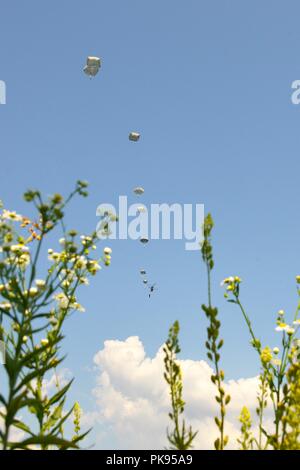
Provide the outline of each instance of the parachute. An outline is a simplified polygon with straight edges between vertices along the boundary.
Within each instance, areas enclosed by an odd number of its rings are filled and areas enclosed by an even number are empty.
[[[136,142],[139,140],[140,136],[140,134],[136,132],[130,132],[129,136],[129,140]]]
[[[101,62],[100,58],[91,56],[90,55],[87,59],[87,64],[84,68],[83,70],[90,78],[96,75],[97,75],[98,72],[101,66]]]
[[[138,195],[142,195],[144,192],[144,188],[142,187],[137,187],[133,189],[133,192]]]
[[[150,241],[149,240],[147,237],[141,237],[140,240],[141,243],[146,244]]]
[[[146,270],[142,269],[140,271],[141,276],[142,275],[146,275]]]

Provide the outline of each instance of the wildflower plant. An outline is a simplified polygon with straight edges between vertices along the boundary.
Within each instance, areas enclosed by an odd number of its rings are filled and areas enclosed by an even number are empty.
[[[300,450],[300,347],[299,340],[294,343],[289,355],[289,366],[286,374],[287,378],[287,383],[283,390],[284,394],[284,401],[285,405],[282,416],[282,422],[283,430],[281,438],[281,448],[284,450]]]
[[[81,421],[82,411],[78,402],[75,402],[73,409],[73,418],[74,430],[74,434],[73,441],[77,441],[76,440],[80,434],[81,425]]]
[[[37,448],[42,449],[63,449],[76,448],[85,435],[80,432],[80,418],[79,405],[75,404],[69,411],[63,410],[72,380],[62,387],[57,379],[55,392],[51,395],[44,387],[46,377],[50,374],[56,374],[56,369],[64,359],[60,352],[63,339],[63,327],[66,320],[75,311],[85,311],[76,298],[79,286],[88,284],[88,279],[99,271],[102,264],[110,265],[110,252],[108,248],[101,258],[94,257],[97,237],[95,233],[79,237],[75,230],[67,231],[64,222],[64,213],[67,205],[75,195],[87,196],[87,183],[78,181],[74,190],[66,200],[59,194],[55,194],[44,201],[39,191],[27,191],[24,196],[25,200],[35,206],[36,218],[29,218],[3,208],[0,213],[0,339],[5,345],[5,363],[3,367],[7,380],[7,388],[0,390],[0,446],[5,450]],[[46,276],[40,276],[40,266],[44,253],[44,245],[48,240],[48,235],[56,229],[61,231],[60,250],[48,249],[48,267]],[[74,412],[75,435],[72,440],[65,438],[63,426]],[[11,432],[14,428],[22,431],[24,438],[14,441]],[[21,416],[32,416],[26,422]]]
[[[257,352],[259,356],[262,372],[262,376],[260,387],[263,387],[263,397],[260,398],[258,411],[260,423],[259,428],[260,435],[258,445],[258,449],[272,448],[278,450],[283,449],[286,434],[287,418],[286,414],[287,410],[290,405],[289,401],[292,395],[291,389],[295,388],[294,384],[290,383],[288,369],[291,358],[292,352],[296,350],[293,346],[296,340],[297,334],[300,324],[299,315],[300,303],[298,303],[294,316],[293,321],[291,325],[286,322],[284,310],[279,310],[277,314],[276,326],[275,330],[282,335],[281,341],[282,351],[279,358],[280,349],[276,347],[272,349],[268,346],[262,348],[261,342],[254,333],[252,325],[248,315],[245,310],[240,299],[240,286],[241,280],[238,276],[226,278],[221,284],[226,287],[225,297],[228,301],[237,305],[242,313],[247,325],[251,339],[251,344]],[[263,410],[267,405],[267,401],[268,395],[271,401],[274,413],[274,432],[268,433],[263,426]],[[266,437],[265,443],[262,442],[261,433]],[[300,277],[296,276],[296,281],[299,286],[300,281]],[[297,366],[290,364],[291,371]],[[298,286],[297,291],[300,299],[300,291]],[[298,424],[300,419],[299,414],[296,420]],[[298,437],[298,444],[300,448],[300,440]],[[289,425],[291,428],[292,422]]]
[[[225,393],[223,382],[225,377],[224,371],[220,367],[220,351],[224,343],[222,339],[220,339],[220,328],[221,324],[218,315],[218,309],[212,306],[211,283],[211,272],[214,266],[211,238],[211,233],[214,225],[213,220],[210,214],[208,214],[205,219],[203,229],[204,240],[201,248],[202,256],[207,271],[208,285],[208,305],[203,304],[202,308],[209,322],[209,325],[207,329],[207,337],[206,346],[208,359],[214,364],[214,374],[210,377],[217,389],[217,393],[215,399],[219,407],[220,415],[215,417],[215,422],[219,431],[219,436],[214,443],[215,450],[223,450],[227,444],[229,439],[224,430],[225,424],[226,407],[230,401],[230,395]]]
[[[238,439],[238,442],[241,446],[241,450],[252,450],[252,446],[254,438],[253,437],[251,430],[252,421],[251,420],[251,416],[250,412],[246,406],[244,406],[241,411],[240,415],[239,420],[241,424],[241,437],[242,438]]]
[[[180,450],[187,450],[191,448],[193,441],[196,436],[197,432],[193,432],[192,427],[186,428],[185,420],[180,421],[180,418],[184,411],[185,403],[183,399],[183,393],[182,374],[180,366],[176,360],[176,356],[180,351],[178,336],[179,332],[179,324],[177,320],[169,330],[169,335],[163,350],[165,354],[164,362],[165,366],[165,370],[164,377],[169,386],[171,399],[172,411],[168,414],[173,424],[173,428],[172,433],[168,431],[167,436],[172,448]]]
[[[300,274],[296,278],[298,302],[292,321],[288,322],[284,310],[278,310],[275,329],[281,336],[280,347],[262,346],[261,340],[256,335],[249,316],[241,300],[241,289],[242,279],[238,276],[231,276],[224,279],[220,285],[225,288],[224,297],[228,302],[237,306],[241,312],[249,332],[251,345],[256,351],[259,362],[260,370],[256,412],[258,420],[258,424],[256,432],[252,429],[252,420],[249,409],[244,406],[241,411],[239,418],[241,425],[241,435],[237,442],[241,450],[300,450],[300,340],[298,335],[300,326]],[[219,416],[214,417],[219,431],[219,436],[214,443],[215,450],[224,450],[229,438],[225,433],[225,422],[226,408],[230,401],[230,396],[225,393],[224,384],[224,373],[220,366],[220,351],[223,345],[223,341],[220,337],[220,329],[221,325],[218,315],[218,311],[212,304],[211,272],[214,266],[211,235],[214,224],[212,218],[209,213],[205,219],[203,230],[204,239],[201,249],[203,261],[206,267],[208,282],[208,304],[201,306],[209,322],[206,345],[208,359],[213,363],[214,373],[211,378],[217,389],[216,400],[220,410]],[[265,429],[264,415],[267,408],[273,411],[273,429]]]

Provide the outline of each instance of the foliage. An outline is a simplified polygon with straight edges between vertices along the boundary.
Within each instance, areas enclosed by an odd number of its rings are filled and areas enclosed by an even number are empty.
[[[223,382],[225,377],[224,371],[220,367],[220,350],[224,344],[223,340],[219,338],[221,324],[218,318],[218,312],[217,308],[212,307],[211,294],[211,272],[214,266],[211,238],[212,229],[214,224],[210,214],[208,214],[204,222],[203,232],[204,238],[203,244],[201,249],[202,253],[202,257],[207,269],[208,285],[208,305],[202,305],[202,310],[204,311],[209,322],[209,326],[207,329],[207,342],[206,340],[207,355],[208,359],[213,362],[215,372],[211,377],[212,382],[216,385],[218,394],[214,397],[220,408],[220,415],[215,417],[215,422],[221,435],[215,440],[214,444],[215,450],[223,450],[228,443],[229,437],[224,434],[224,428],[226,411],[226,407],[229,403],[231,399],[229,395],[225,393]]]
[[[241,446],[241,450],[251,450],[252,448],[253,441],[254,439],[251,432],[251,424],[252,426],[251,416],[250,412],[246,406],[244,406],[241,411],[240,415],[239,420],[241,424],[241,437],[242,438],[238,439],[238,442]]]
[[[180,423],[180,417],[184,411],[185,403],[182,396],[182,375],[180,366],[176,360],[176,356],[180,351],[178,339],[179,329],[179,323],[176,321],[169,330],[169,335],[164,348],[165,357],[164,361],[165,365],[165,370],[164,377],[170,388],[172,411],[169,416],[174,426],[174,428],[170,434],[169,430],[167,434],[169,441],[173,448],[181,450],[185,450],[192,447],[192,443],[197,433],[193,432],[192,428],[186,429],[185,420]]]
[[[250,336],[251,344],[257,354],[261,370],[259,377],[259,388],[257,396],[258,405],[256,411],[258,418],[258,434],[257,438],[252,430],[252,421],[250,413],[246,407],[242,408],[239,420],[241,424],[241,436],[238,440],[241,450],[263,450],[267,449],[282,450],[300,450],[300,341],[297,337],[300,325],[299,311],[300,307],[300,276],[296,276],[297,290],[299,301],[292,321],[289,325],[286,319],[286,313],[282,310],[278,310],[275,330],[281,334],[281,352],[279,347],[262,346],[261,342],[256,335],[249,317],[241,301],[240,288],[242,281],[239,276],[231,276],[224,279],[221,284],[225,289],[224,299],[238,307],[245,321]],[[214,418],[220,435],[214,443],[215,450],[223,450],[229,441],[229,437],[225,433],[225,425],[226,407],[230,401],[230,396],[226,394],[224,383],[224,372],[220,368],[220,350],[223,345],[223,340],[219,338],[221,325],[217,308],[212,306],[211,282],[211,272],[214,265],[211,235],[214,224],[212,218],[209,213],[204,221],[203,232],[204,239],[201,249],[202,257],[206,267],[208,282],[208,304],[201,306],[209,322],[206,345],[208,359],[213,363],[214,373],[211,378],[217,389],[217,394],[215,398],[219,406],[220,415]],[[264,423],[264,413],[270,403],[272,407],[274,420],[274,428],[271,432],[266,429]]]
[[[28,190],[24,196],[25,200],[33,205],[37,216],[29,218],[3,208],[0,215],[0,338],[5,344],[6,361],[3,368],[7,379],[7,390],[1,390],[0,399],[0,418],[3,423],[0,429],[0,446],[6,450],[38,448],[36,449],[63,449],[76,448],[85,435],[80,432],[80,416],[79,405],[75,404],[69,411],[63,411],[72,381],[61,387],[57,378],[55,392],[51,395],[45,388],[45,378],[51,374],[56,376],[56,369],[65,358],[60,353],[64,337],[63,327],[66,320],[75,311],[85,311],[76,298],[79,286],[88,284],[88,278],[95,275],[100,268],[100,262],[109,265],[111,249],[106,248],[101,258],[94,258],[93,253],[96,248],[96,234],[79,236],[75,230],[66,231],[64,220],[64,212],[67,205],[75,195],[87,196],[87,183],[78,181],[74,190],[66,200],[59,194],[55,194],[44,201],[39,191]],[[60,229],[63,235],[59,241],[61,248],[58,252],[48,248],[48,268],[45,276],[38,278],[45,253],[44,244],[55,229]],[[69,418],[74,411],[75,436],[70,439],[64,438],[64,425]],[[25,437],[20,440],[13,440],[11,430],[20,429]],[[31,417],[27,422],[19,416],[27,413]]]

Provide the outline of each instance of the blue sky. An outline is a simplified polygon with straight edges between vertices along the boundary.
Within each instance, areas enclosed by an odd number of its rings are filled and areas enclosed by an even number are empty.
[[[257,374],[257,359],[248,344],[248,335],[239,312],[224,301],[220,281],[227,275],[238,274],[243,278],[242,299],[264,344],[276,345],[279,340],[274,331],[275,314],[281,307],[292,314],[297,301],[294,278],[299,272],[299,179],[300,107],[291,103],[291,83],[300,78],[299,45],[299,2],[241,1],[151,0],[52,2],[1,0],[0,77],[7,85],[7,104],[0,107],[1,196],[8,208],[26,211],[20,195],[29,187],[39,187],[44,193],[68,192],[78,178],[90,181],[90,198],[73,203],[68,214],[69,226],[88,232],[96,227],[95,207],[104,202],[116,203],[119,195],[126,195],[135,203],[131,188],[141,184],[145,189],[144,203],[203,203],[215,220],[214,246],[215,260],[213,300],[220,309],[224,347],[224,367],[231,378]],[[165,340],[169,326],[177,318],[181,324],[181,341],[184,358],[203,359],[206,322],[200,307],[206,299],[206,279],[199,252],[185,252],[183,241],[151,241],[145,248],[135,241],[113,241],[113,265],[97,277],[80,298],[88,313],[74,316],[67,326],[67,365],[77,376],[73,391],[87,403],[94,378],[90,369],[93,357],[107,339],[123,339],[137,334],[151,357]],[[102,57],[102,68],[95,80],[90,80],[81,72],[88,54]],[[149,301],[138,273],[142,265],[158,285],[157,293]],[[142,136],[136,145],[128,141],[129,130],[139,130]]]

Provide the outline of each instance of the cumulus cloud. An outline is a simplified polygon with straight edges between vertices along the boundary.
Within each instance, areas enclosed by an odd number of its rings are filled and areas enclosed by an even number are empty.
[[[104,348],[95,355],[94,361],[97,374],[96,385],[93,392],[96,402],[96,407],[94,411],[85,413],[84,418],[85,424],[93,425],[96,429],[100,425],[97,443],[98,448],[108,448],[109,443],[113,443],[110,448],[127,449],[162,449],[168,446],[166,435],[166,428],[170,425],[168,415],[170,408],[169,392],[163,377],[163,351],[161,346],[154,358],[147,357],[142,343],[138,337],[134,336],[123,341],[111,340],[105,341]],[[213,447],[213,443],[217,436],[217,432],[213,417],[217,412],[215,398],[216,390],[210,379],[212,370],[206,361],[180,360],[180,364],[183,372],[184,396],[186,403],[185,418],[188,424],[192,425],[194,430],[198,430],[198,434],[194,444],[194,448],[201,449],[209,449]],[[251,411],[255,419],[256,398],[258,390],[258,377],[251,378],[242,378],[236,381],[232,380],[226,383],[226,392],[230,394],[232,398],[226,418],[226,431],[231,437],[229,448],[236,448],[236,439],[240,433],[240,426],[238,419],[241,409],[245,404]]]

